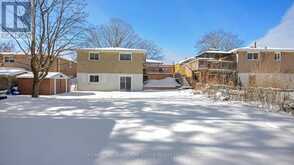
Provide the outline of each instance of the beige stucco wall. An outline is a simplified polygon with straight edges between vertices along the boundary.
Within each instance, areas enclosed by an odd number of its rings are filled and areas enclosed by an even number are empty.
[[[261,87],[270,88],[270,87],[274,88],[293,89],[294,89],[294,73],[291,74],[287,73],[239,73],[238,75],[243,87],[250,87],[250,83],[249,77],[251,76],[255,76],[255,83],[254,83],[256,87]]]
[[[130,61],[120,61],[119,58],[119,51],[115,52],[97,52],[100,53],[99,61],[92,61],[88,60],[89,54],[89,52],[94,52],[92,51],[83,51],[81,50],[76,53],[78,53],[78,57],[77,59],[78,63],[77,70],[78,73],[126,73],[139,74],[143,74],[143,65],[145,62],[145,57],[144,53],[132,52],[132,60]]]
[[[274,58],[275,53],[273,52],[260,52],[259,57],[257,60],[248,60],[247,57],[247,52],[243,51],[242,52],[238,52],[238,63],[237,68],[239,73],[294,73],[294,53],[286,52],[282,52],[281,55],[282,53],[281,61],[275,61]]]
[[[91,91],[119,91],[120,89],[120,77],[123,76],[127,76],[131,77],[131,90],[134,91],[138,91],[143,90],[143,74],[127,74],[107,73],[97,73],[95,74],[99,75],[99,82],[97,83],[90,83],[89,80],[89,75],[95,73],[78,73],[77,76],[77,86],[78,90]]]

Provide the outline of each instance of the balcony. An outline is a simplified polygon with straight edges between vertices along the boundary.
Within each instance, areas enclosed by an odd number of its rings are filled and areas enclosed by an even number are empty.
[[[226,61],[222,60],[210,59],[206,58],[208,59],[198,59],[196,65],[196,70],[201,70],[218,71],[232,71],[236,70],[236,63],[233,61]]]

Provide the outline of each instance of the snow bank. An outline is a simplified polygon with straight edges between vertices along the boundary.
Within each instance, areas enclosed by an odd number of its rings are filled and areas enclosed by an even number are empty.
[[[146,88],[175,88],[180,87],[180,84],[177,82],[176,82],[175,78],[167,77],[167,78],[160,80],[148,80],[146,84],[143,86]]]

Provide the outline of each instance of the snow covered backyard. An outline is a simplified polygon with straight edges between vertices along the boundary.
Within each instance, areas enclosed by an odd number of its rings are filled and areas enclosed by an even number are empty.
[[[235,103],[219,102],[214,102],[201,95],[193,95],[189,89],[184,91],[144,92],[75,92],[68,94],[52,96],[44,96],[38,99],[33,99],[28,96],[12,96],[5,100],[0,101],[0,165],[58,165],[91,165],[95,164],[124,165],[160,165],[184,164],[222,165],[272,164],[285,165],[292,165],[294,161],[294,118],[287,115],[260,111],[252,107]]]

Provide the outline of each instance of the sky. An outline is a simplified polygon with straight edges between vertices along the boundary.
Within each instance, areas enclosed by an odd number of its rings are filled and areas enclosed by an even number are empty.
[[[89,15],[88,21],[92,24],[101,24],[106,22],[111,18],[120,18],[133,26],[134,30],[144,38],[156,42],[163,50],[163,52],[166,57],[164,61],[169,62],[177,61],[186,57],[194,56],[197,51],[194,47],[198,39],[206,33],[210,31],[219,30],[223,30],[237,34],[245,42],[244,47],[257,40],[261,40],[264,44],[271,40],[275,40],[271,33],[278,31],[283,31],[283,34],[287,34],[289,30],[287,28],[287,23],[280,28],[276,29],[284,20],[294,20],[294,14],[288,14],[291,7],[294,3],[294,0],[87,0],[88,5],[87,8]]]

